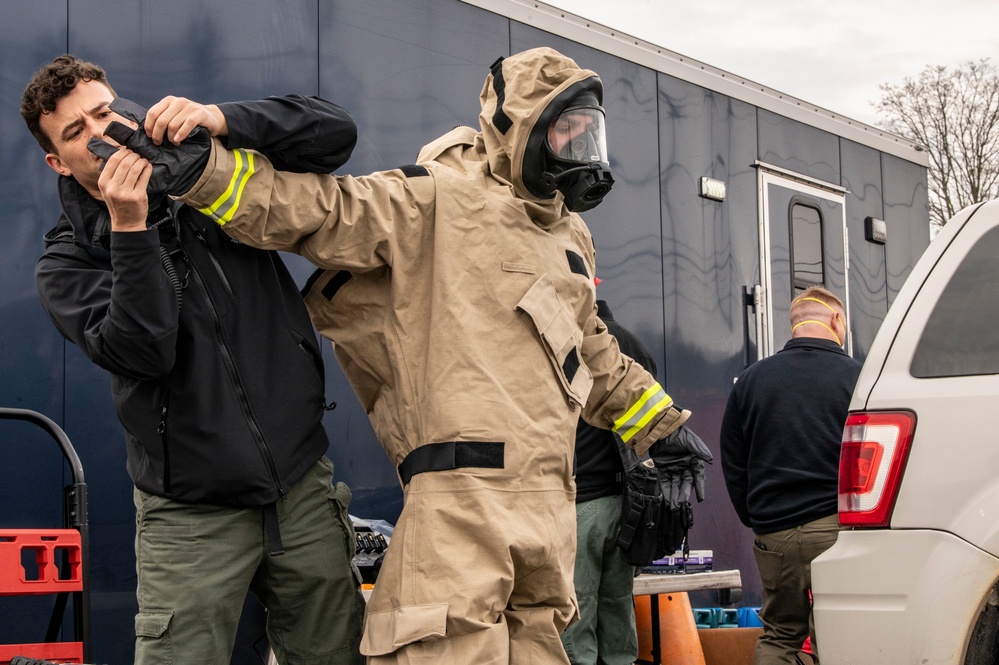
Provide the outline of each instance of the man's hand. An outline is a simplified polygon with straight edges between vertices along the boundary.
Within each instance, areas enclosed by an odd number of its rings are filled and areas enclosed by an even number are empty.
[[[203,105],[185,98],[168,96],[151,107],[145,117],[144,126],[146,133],[156,145],[161,145],[165,138],[175,145],[178,145],[199,126],[205,127],[212,137],[225,136],[229,133],[225,117],[216,105]]]
[[[146,229],[146,221],[148,213],[148,200],[147,189],[152,170],[151,164],[137,154],[127,149],[120,149],[107,157],[98,182],[101,193],[110,213],[112,231],[142,231]]]
[[[88,150],[106,161],[118,150],[119,145],[127,148],[149,161],[153,168],[148,184],[148,193],[154,194],[182,195],[191,188],[203,172],[210,156],[211,140],[207,129],[199,125],[177,146],[169,142],[158,145],[146,134],[145,125],[146,110],[128,99],[116,98],[109,105],[109,109],[137,123],[138,130],[113,120],[103,133],[118,144],[114,145],[93,137],[88,143]]]

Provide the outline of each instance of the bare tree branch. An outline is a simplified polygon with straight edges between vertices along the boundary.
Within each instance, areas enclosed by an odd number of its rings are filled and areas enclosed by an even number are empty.
[[[999,197],[999,70],[986,59],[968,62],[953,71],[941,66],[928,66],[915,78],[906,78],[901,85],[881,84],[882,98],[873,106],[884,119],[878,124],[884,129],[901,135],[926,147],[929,157],[928,178],[930,221],[941,226],[963,207],[988,199]]]

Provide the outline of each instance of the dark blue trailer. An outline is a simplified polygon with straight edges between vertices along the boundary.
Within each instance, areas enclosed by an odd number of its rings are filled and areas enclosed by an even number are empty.
[[[360,174],[413,162],[421,146],[459,124],[477,125],[478,97],[489,66],[497,57],[535,46],[552,46],[599,73],[604,81],[609,145],[616,186],[602,205],[585,214],[597,247],[599,294],[652,350],[669,393],[695,413],[689,423],[717,453],[719,422],[733,378],[751,362],[778,349],[789,336],[786,312],[795,288],[820,281],[849,303],[851,352],[862,360],[902,282],[929,241],[926,154],[920,146],[716,68],[531,0],[114,0],[4,2],[0,33],[0,184],[4,236],[0,255],[0,406],[39,410],[67,431],[87,472],[90,497],[91,589],[95,662],[130,663],[134,608],[134,512],[120,429],[110,398],[109,377],[59,336],[38,303],[32,269],[42,249],[42,236],[57,220],[56,178],[17,113],[20,96],[32,72],[64,51],[103,64],[117,92],[148,106],[168,93],[210,103],[288,93],[317,94],[347,107],[359,123],[360,143],[343,173]],[[354,490],[353,515],[394,522],[402,506],[398,480],[327,346],[328,397],[340,405],[326,417],[337,475]],[[32,432],[5,425],[0,435],[20,442],[0,447],[0,527],[13,528],[60,523],[60,494],[70,475],[58,455]],[[742,569],[745,604],[759,604],[760,594],[748,534],[729,505],[718,463],[709,469],[707,501],[696,506],[691,547],[714,550],[715,567]],[[38,629],[31,609],[0,604],[0,643]],[[311,268],[298,257],[288,259],[303,283]]]

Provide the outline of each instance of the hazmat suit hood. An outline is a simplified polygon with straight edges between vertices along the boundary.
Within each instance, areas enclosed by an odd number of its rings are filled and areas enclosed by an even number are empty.
[[[595,72],[581,68],[571,59],[550,48],[535,48],[501,59],[495,62],[480,94],[481,112],[479,117],[483,144],[492,176],[509,184],[520,199],[561,207],[565,198],[560,192],[548,193],[541,191],[536,183],[544,169],[543,142],[549,125],[572,99],[585,92],[592,93],[598,102],[602,101],[602,82]]]

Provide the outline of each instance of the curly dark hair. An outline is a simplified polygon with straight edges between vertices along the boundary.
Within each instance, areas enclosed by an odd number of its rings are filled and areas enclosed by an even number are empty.
[[[66,54],[58,57],[35,73],[24,92],[21,105],[20,112],[33,136],[46,153],[56,152],[53,143],[40,127],[40,116],[53,112],[59,99],[70,93],[80,81],[96,81],[104,84],[114,93],[107,81],[106,74],[103,68],[96,64],[84,61],[70,54]]]

